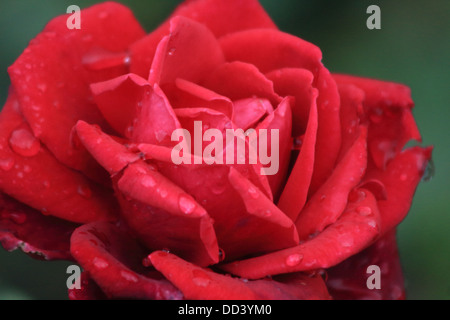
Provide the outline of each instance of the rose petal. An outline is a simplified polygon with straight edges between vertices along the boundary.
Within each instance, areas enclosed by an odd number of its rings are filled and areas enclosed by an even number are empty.
[[[156,299],[177,300],[182,298],[181,293],[168,282],[164,280],[153,278],[143,266],[141,263],[144,256],[145,252],[134,239],[122,229],[112,224],[107,223],[96,222],[84,225],[75,230],[71,238],[71,250],[72,254],[84,270],[86,270],[106,295],[109,298],[116,298],[123,299],[127,298],[136,299]]]
[[[131,152],[123,145],[117,142],[111,137],[103,132],[97,127],[90,125],[83,121],[78,121],[76,127],[76,131],[81,141],[90,153],[99,163],[103,167],[112,175],[114,175],[118,173],[129,164],[135,162],[140,159],[139,155]]]
[[[271,103],[267,99],[253,98],[249,98],[245,99],[234,101],[233,106],[234,104],[232,120],[236,127],[237,128],[241,128],[245,130],[255,127],[257,123],[261,118],[267,114],[269,110],[273,110]]]
[[[190,81],[197,82],[203,78],[218,66],[224,62],[223,54],[219,45],[213,34],[203,25],[190,19],[179,16],[171,19],[170,34],[164,38],[159,44],[155,54],[149,78],[151,84],[157,83],[161,86],[167,83],[174,83],[177,78],[181,78]]]
[[[270,279],[265,279],[253,281],[247,281],[246,284],[258,295],[258,299],[263,300],[330,300],[331,298],[325,283],[321,276],[318,273],[314,275],[309,275],[302,273],[291,273],[289,274],[276,276]]]
[[[214,300],[253,300],[257,299],[256,294],[242,282],[236,279],[218,274],[183,260],[172,254],[159,251],[151,254],[149,258],[153,266],[159,271],[182,292],[185,298],[189,300],[197,299]]]
[[[332,174],[328,179],[308,201],[305,207],[300,213],[296,221],[296,225],[299,232],[300,239],[305,239],[310,235],[321,231],[329,225],[335,222],[346,207],[349,193],[360,181],[364,174],[366,169],[367,159],[367,129],[361,125],[359,136],[342,160],[336,167]]]
[[[277,250],[296,245],[299,241],[294,224],[288,217],[274,205],[272,201],[264,196],[250,181],[246,179],[235,169],[231,168],[229,174],[230,183],[239,195],[243,202],[248,214],[235,224],[234,232],[240,235],[235,238],[234,246],[239,247],[245,241],[245,249],[240,249],[240,251],[246,251],[246,253],[256,254],[260,252],[267,252]],[[239,250],[236,248],[232,249],[233,253]]]
[[[242,61],[254,65],[258,70],[264,74],[274,70],[285,68],[302,68],[310,70],[314,74],[318,73],[322,55],[320,49],[316,46],[295,36],[277,30],[267,29],[259,29],[255,28],[251,30],[247,30],[230,34],[221,38],[220,42],[227,61]]]
[[[380,219],[375,197],[367,190],[362,190],[365,196],[358,199],[354,202],[348,204],[346,210],[337,221],[314,238],[294,247],[278,251],[254,258],[234,262],[219,266],[225,271],[244,278],[252,279],[256,279],[271,275],[309,270],[329,268],[343,261],[353,255],[359,252],[372,243],[379,234],[380,228]]]
[[[418,147],[414,147],[404,151],[395,157],[392,161],[388,163],[386,170],[371,168],[366,175],[365,180],[378,179],[386,188],[387,199],[378,201],[378,205],[381,216],[381,221],[382,233],[389,231],[401,222],[407,214],[411,206],[414,194],[417,187],[421,180],[432,154],[432,147],[422,148]]]
[[[233,111],[233,104],[230,99],[194,83],[183,79],[178,78],[175,82],[175,87],[171,90],[165,86],[164,90],[174,108],[206,108],[215,110],[224,114],[231,119]]]
[[[403,275],[398,252],[395,231],[396,230],[392,230],[368,248],[358,254],[327,270],[328,278],[327,285],[333,298],[337,300],[405,300],[405,293]],[[369,289],[367,283],[368,279],[372,274],[368,268],[370,266],[378,266],[380,269],[380,279],[381,287],[378,289]]]
[[[130,132],[127,130],[133,125],[133,121],[137,114],[145,99],[145,94],[152,89],[146,80],[134,74],[127,74],[116,78],[102,82],[91,84],[91,90],[96,104],[103,116],[108,122],[114,130],[122,135],[130,137]]]
[[[130,226],[147,246],[154,250],[160,250],[165,248],[199,265],[205,266],[218,262],[219,249],[217,243],[212,220],[204,209],[190,196],[159,173],[150,169],[143,163],[134,163],[127,167],[118,183],[118,188],[126,198],[119,197],[122,208],[122,215]]]
[[[132,141],[139,143],[159,144],[165,146],[171,146],[174,144],[171,139],[171,136],[174,130],[180,128],[180,125],[172,108],[167,98],[158,85],[154,85],[152,90],[148,91],[146,98],[138,115],[135,120],[132,137]]]
[[[80,173],[68,168],[56,160],[52,154],[45,148],[33,134],[18,111],[19,107],[13,91],[0,115],[0,162],[1,166],[0,175],[0,186],[1,190],[16,199],[46,214],[75,222],[87,222],[95,220],[104,220],[113,219],[116,212],[112,190],[100,186],[88,179]]]
[[[82,11],[82,28],[73,30],[67,29],[67,15],[60,16],[52,20],[9,69],[12,84],[17,91],[21,109],[35,136],[39,138],[56,157],[59,161],[75,169],[85,171],[91,158],[85,150],[77,150],[69,145],[71,129],[80,119],[101,125],[105,124],[100,113],[92,103],[89,88],[90,83],[105,80],[127,72],[124,58],[122,65],[113,68],[98,70],[98,66],[92,67],[93,62],[112,58],[104,51],[120,54],[125,53],[129,45],[145,34],[127,7],[111,2],[97,5]]]
[[[311,277],[297,273],[275,279],[251,281],[244,279],[233,278],[228,275],[224,275],[216,273],[209,269],[201,268],[183,260],[176,256],[165,252],[154,252],[149,257],[154,267],[161,272],[176,286],[181,290],[187,300],[298,300],[329,299],[329,295],[323,280],[319,277]]]
[[[394,158],[403,148],[408,141],[413,140],[421,141],[421,136],[411,112],[414,104],[411,98],[410,90],[407,86],[400,84],[378,80],[345,75],[333,75],[334,79],[340,84],[344,85],[349,84],[357,87],[364,91],[365,98],[363,103],[369,122],[369,134],[368,138],[370,154],[370,162],[375,164],[379,168],[385,167],[388,161]]]
[[[359,136],[359,132],[358,128],[361,123],[367,123],[363,117],[363,103],[365,96],[364,92],[356,86],[347,84],[340,84],[338,87],[339,91],[341,106],[340,110],[341,122],[342,142],[338,162],[342,159],[358,137]]]
[[[248,0],[244,2],[240,0],[203,0],[201,1],[195,1],[183,2],[161,26],[151,33],[133,45],[131,49],[131,71],[143,77],[147,77],[152,63],[155,51],[158,44],[165,35],[169,34],[170,24],[171,18],[178,16],[185,17],[197,21],[210,29],[216,37],[246,29],[261,28],[267,28],[278,29],[272,21],[262,6],[255,0]]]
[[[223,64],[213,71],[202,81],[202,85],[212,90],[233,100],[236,100],[255,97],[268,99],[274,106],[281,102],[281,97],[276,94],[273,87],[273,83],[264,76],[254,65],[238,61],[233,62],[228,62]]]
[[[296,137],[301,135],[306,132],[309,117],[308,117],[312,104],[316,104],[316,99],[318,95],[317,89],[313,88],[312,84],[313,82],[313,74],[309,71],[305,69],[291,68],[283,68],[285,69],[276,70],[266,74],[266,77],[273,82],[275,91],[282,96],[291,96],[295,97],[295,103],[292,107],[293,119],[293,136]]]
[[[48,260],[60,259],[65,260],[71,260],[73,259],[70,253],[70,236],[77,225],[51,217],[45,217],[39,212],[23,204],[4,194],[0,194],[0,242],[5,250],[11,251],[20,248],[26,253],[35,258],[42,258]]]
[[[261,179],[267,178],[269,184],[275,201],[278,199],[287,175],[291,153],[292,140],[291,136],[292,128],[292,115],[291,106],[293,103],[292,99],[289,97],[282,100],[275,110],[264,119],[255,129],[257,137],[250,137],[250,141],[257,138],[259,153],[258,152],[259,160],[263,164],[265,177],[261,175]],[[261,147],[267,145],[267,159],[261,158]],[[263,135],[262,132],[267,132],[267,139],[262,139]],[[278,136],[278,140],[274,139]]]
[[[313,175],[310,186],[309,195],[313,195],[331,174],[334,168],[341,146],[340,102],[337,86],[329,71],[325,67],[321,66],[314,79],[314,85],[318,90],[317,106],[319,122],[316,145],[315,158]]]
[[[294,221],[296,220],[306,202],[310,183],[312,177],[315,157],[315,147],[318,124],[317,106],[314,102],[310,107],[308,123],[300,152],[283,190],[277,205],[284,213]]]
[[[327,178],[333,169],[340,149],[341,137],[339,115],[339,96],[336,84],[330,73],[321,63],[322,54],[319,48],[310,43],[292,35],[275,30],[263,29],[255,29],[239,32],[223,37],[220,42],[227,61],[239,61],[248,63],[257,67],[261,73],[267,74],[272,71],[287,68],[298,68],[310,70],[314,76],[313,87],[317,88],[319,95],[317,101],[319,123],[313,176],[309,194],[313,194]]]

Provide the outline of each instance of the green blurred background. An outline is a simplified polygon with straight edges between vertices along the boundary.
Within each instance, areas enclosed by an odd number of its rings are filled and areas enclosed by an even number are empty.
[[[351,1],[301,0],[260,0],[281,30],[294,34],[319,46],[323,52],[325,66],[333,72],[346,73],[400,82],[410,86],[416,106],[414,113],[425,145],[435,145],[433,158],[436,169],[433,180],[420,184],[410,213],[400,226],[398,234],[401,257],[406,280],[408,299],[433,299],[446,300],[450,298],[450,242],[449,237],[450,217],[449,194],[450,127],[448,123],[450,112],[450,0],[395,0],[376,1],[356,0]],[[0,100],[2,105],[6,98],[9,82],[6,70],[26,47],[28,42],[37,34],[52,17],[65,13],[68,6],[74,4],[84,8],[100,1],[86,0],[71,1],[61,0],[0,0]],[[0,299],[67,299],[66,278],[67,262],[43,262],[34,260],[19,251],[8,253],[0,248]],[[119,1],[129,6],[143,26],[149,31],[155,27],[173,10],[180,0],[125,0]],[[381,30],[369,30],[366,26],[367,15],[366,10],[371,3],[381,7]]]

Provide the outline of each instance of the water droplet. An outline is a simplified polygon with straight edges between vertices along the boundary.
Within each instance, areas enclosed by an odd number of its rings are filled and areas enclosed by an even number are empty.
[[[127,271],[121,271],[120,274],[125,280],[136,283],[138,282],[138,277],[132,273]]]
[[[404,182],[405,181],[408,179],[408,175],[405,173],[404,173],[400,175],[400,180]]]
[[[35,156],[40,150],[40,142],[28,129],[22,128],[13,131],[9,140],[10,145],[13,150],[18,154],[27,157]]]
[[[354,241],[352,237],[348,235],[344,234],[340,237],[340,242],[343,247],[352,247],[354,243]]]
[[[286,259],[286,265],[292,267],[298,265],[303,259],[303,255],[299,254],[290,254]]]
[[[30,166],[26,165],[24,167],[24,171],[25,173],[29,173],[33,170],[32,169]]]
[[[45,93],[47,90],[47,85],[45,84],[38,84],[37,87],[42,93]]]
[[[424,182],[428,182],[429,181],[434,177],[435,173],[435,167],[433,159],[430,159],[428,162],[423,175],[422,177],[422,181]]]
[[[370,227],[375,228],[377,227],[377,224],[375,220],[369,220],[367,223]]]
[[[372,209],[369,207],[365,206],[361,206],[356,209],[356,210],[359,214],[363,216],[367,216],[372,214]]]
[[[263,213],[263,216],[267,218],[271,217],[272,215],[272,211],[268,209],[269,210],[265,210]]]
[[[83,197],[88,199],[91,198],[92,194],[92,192],[88,185],[79,185],[77,189],[77,193]]]
[[[131,60],[130,56],[126,56],[124,59],[124,61],[123,61],[125,65],[130,65],[131,61]]]
[[[46,181],[43,182],[43,186],[46,188],[49,188],[50,186],[50,182],[46,180]]]
[[[154,178],[152,176],[146,175],[142,177],[141,183],[144,187],[151,188],[152,188],[156,186],[156,182]]]
[[[24,176],[23,172],[18,172],[17,175],[17,177],[21,179],[21,178],[25,177]]]
[[[0,159],[0,168],[5,171],[9,171],[14,165],[14,159],[10,158],[5,158],[7,159]]]
[[[169,57],[170,56],[174,55],[174,54],[176,50],[175,48],[171,48],[168,52]]]
[[[99,13],[98,17],[101,19],[106,19],[109,15],[109,13],[105,11],[103,11]]]
[[[157,191],[157,192],[162,198],[166,198],[168,196],[168,192],[167,190],[158,188]]]
[[[191,273],[193,274],[192,280],[195,285],[202,287],[206,287],[210,284],[211,280],[209,276],[204,272],[200,270],[195,270]]]
[[[219,182],[218,183],[212,186],[211,190],[214,195],[220,195],[224,193],[226,188],[227,187],[225,183]]]
[[[156,131],[155,132],[155,137],[158,142],[162,142],[166,137],[167,135],[165,131],[163,130],[158,130]]]
[[[196,206],[197,206],[195,202],[189,198],[183,195],[181,195],[179,199],[179,207],[182,212],[186,214],[190,214],[195,210]]]
[[[326,199],[326,195],[324,194],[322,194],[320,198],[320,200],[321,202],[325,200]]]
[[[108,267],[109,265],[109,263],[103,259],[98,257],[95,257],[93,261],[94,266],[99,269],[104,269]]]
[[[248,191],[249,195],[253,198],[255,199],[259,197],[258,191],[252,186],[248,189]]]

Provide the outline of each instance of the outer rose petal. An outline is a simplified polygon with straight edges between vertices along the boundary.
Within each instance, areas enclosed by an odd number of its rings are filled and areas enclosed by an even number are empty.
[[[22,111],[33,132],[61,162],[75,169],[85,171],[90,158],[85,150],[77,150],[69,146],[71,128],[81,119],[91,123],[104,124],[101,114],[92,103],[89,88],[90,83],[104,80],[128,72],[123,58],[119,67],[99,71],[97,66],[92,67],[93,59],[99,60],[108,59],[110,54],[125,54],[129,45],[145,34],[128,8],[112,2],[97,5],[82,11],[82,28],[73,30],[67,29],[67,15],[59,16],[51,21],[10,68],[9,72],[13,86],[17,91]]]
[[[39,212],[5,195],[0,194],[0,242],[6,250],[11,251],[19,247],[28,254],[36,258],[43,258],[47,260],[60,259],[71,260],[73,259],[70,253],[70,238],[71,234],[78,225],[51,217],[45,217]]]
[[[359,183],[365,172],[367,161],[367,128],[362,126],[359,129],[360,133],[358,138],[342,160],[336,167],[331,175],[327,180],[309,200],[305,207],[299,215],[296,221],[296,225],[299,232],[300,239],[305,239],[309,236],[321,231],[330,224],[334,223],[347,206],[347,201],[350,191]]]
[[[368,138],[370,155],[370,167],[373,163],[380,168],[385,168],[387,162],[395,157],[403,148],[408,141],[413,140],[421,141],[421,136],[411,112],[413,105],[409,88],[401,84],[377,80],[345,75],[332,75],[340,86],[352,85],[364,91],[364,97],[363,105],[370,121]]]
[[[225,271],[249,279],[257,279],[270,275],[326,268],[333,266],[343,261],[371,244],[379,234],[380,224],[380,219],[375,197],[367,190],[360,190],[364,192],[364,196],[354,199],[354,202],[349,202],[346,210],[336,222],[314,238],[294,247],[267,254],[262,256],[241,261],[233,262],[219,267]]]
[[[405,294],[403,276],[398,253],[395,230],[392,230],[368,248],[327,271],[328,276],[327,285],[334,299],[343,300],[404,300]],[[367,281],[371,273],[368,273],[368,267],[373,265],[379,267],[381,272],[381,289],[368,289]]]
[[[176,286],[182,291],[186,299],[207,300],[255,300],[320,299],[328,299],[329,295],[323,281],[320,277],[311,278],[301,274],[292,274],[272,280],[265,280],[249,281],[245,279],[238,279],[216,273],[208,269],[198,267],[181,259],[174,255],[164,252],[155,252],[148,256],[154,267],[161,272]]]
[[[209,28],[213,33],[217,37],[242,30],[257,28],[266,28],[277,29],[276,26],[257,0],[200,0],[192,1],[184,1],[165,22],[157,29],[141,40],[134,44],[131,49],[132,54],[131,65],[131,71],[143,77],[147,77],[151,66],[156,48],[158,44],[165,35],[169,34],[170,24],[170,19],[177,16],[185,17],[199,22]]]
[[[368,180],[372,178],[379,179],[386,189],[386,200],[379,200],[378,205],[381,216],[381,232],[382,234],[390,230],[400,223],[404,219],[410,208],[416,188],[421,180],[429,160],[431,159],[432,147],[425,148],[415,147],[406,150],[399,154],[392,161],[388,163],[386,170],[382,171],[378,169],[371,169],[364,178]]]
[[[122,299],[126,298],[139,299],[166,299],[170,300],[183,298],[180,292],[165,280],[162,280],[155,277],[142,266],[142,260],[145,256],[145,252],[134,239],[127,232],[112,224],[108,223],[97,223],[82,225],[74,232],[71,238],[71,252],[75,258],[97,283],[108,298],[118,298]]]
[[[127,167],[117,184],[119,190],[125,197],[119,196],[122,209],[122,215],[133,230],[148,247],[154,250],[168,249],[199,265],[206,266],[218,262],[219,250],[212,220],[207,213],[193,198],[162,175],[144,163],[134,163]]]
[[[171,20],[170,34],[164,38],[159,44],[156,51],[149,77],[149,81],[152,85],[156,83],[162,86],[167,83],[174,83],[177,78],[181,78],[190,81],[197,82],[203,78],[211,71],[224,62],[224,57],[218,42],[212,33],[204,25],[184,17],[176,17]]]
[[[75,222],[84,222],[113,219],[116,212],[114,198],[111,190],[100,186],[88,179],[80,173],[70,169],[58,162],[54,157],[34,136],[18,111],[19,106],[15,98],[14,92],[12,91],[4,108],[0,114],[0,162],[2,170],[0,170],[0,187],[2,191],[22,202],[44,213]]]

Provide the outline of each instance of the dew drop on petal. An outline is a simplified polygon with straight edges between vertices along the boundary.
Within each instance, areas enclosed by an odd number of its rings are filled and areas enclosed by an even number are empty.
[[[252,186],[248,189],[248,191],[249,195],[253,198],[255,199],[258,198],[259,195],[257,190]]]
[[[98,269],[104,269],[108,267],[109,265],[109,263],[103,259],[98,257],[95,257],[93,261],[94,266]]]
[[[372,209],[369,207],[365,206],[361,206],[356,209],[356,210],[359,214],[363,216],[367,216],[371,214],[372,214]]]
[[[154,178],[148,175],[142,177],[141,183],[144,187],[151,188],[155,187],[156,186],[156,182]]]
[[[13,150],[18,154],[22,156],[29,157],[35,156],[40,150],[40,142],[28,129],[22,128],[13,131],[9,140],[10,145]]]
[[[174,54],[176,50],[175,48],[171,48],[168,52],[169,57],[170,56],[174,55]]]
[[[196,203],[188,197],[181,195],[179,199],[179,207],[182,212],[186,214],[190,214],[194,211],[196,207]]]
[[[286,265],[292,267],[298,265],[303,259],[303,255],[299,254],[290,254],[286,259]]]
[[[47,85],[43,83],[39,84],[38,83],[37,88],[43,93],[45,93],[47,90]]]
[[[192,280],[194,284],[200,287],[206,287],[210,284],[211,280],[209,276],[204,272],[200,270],[195,270],[191,273],[193,274]]]
[[[132,273],[127,271],[121,271],[120,273],[121,277],[130,282],[137,283],[138,281],[138,277]]]
[[[7,159],[0,159],[0,168],[5,171],[9,171],[14,165],[14,159],[10,158],[5,158]]]

